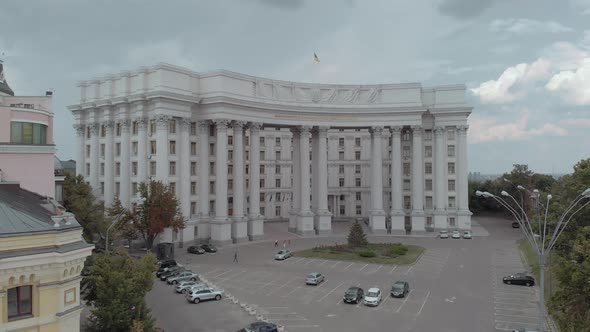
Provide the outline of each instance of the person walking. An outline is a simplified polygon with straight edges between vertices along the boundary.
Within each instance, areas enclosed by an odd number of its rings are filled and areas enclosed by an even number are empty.
[[[274,247],[278,247],[278,240],[275,240],[274,245]]]
[[[283,243],[283,247],[285,250],[286,246],[286,240],[284,240]]]
[[[234,258],[234,262],[238,263],[238,255],[237,251],[235,251]]]
[[[288,242],[288,246],[291,247],[291,241],[289,238]]]

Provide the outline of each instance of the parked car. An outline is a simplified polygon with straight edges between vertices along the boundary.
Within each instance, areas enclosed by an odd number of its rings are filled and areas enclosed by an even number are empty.
[[[197,291],[202,289],[209,288],[209,286],[198,282],[197,283],[191,286],[189,286],[183,290],[181,290],[182,293],[186,295],[187,294],[191,294]]]
[[[282,249],[284,250],[280,250],[275,256],[275,260],[284,260],[290,257],[292,257],[292,253],[287,249]]]
[[[349,303],[353,303],[357,304],[358,303],[363,299],[364,299],[364,290],[359,287],[353,286],[346,290],[343,299],[344,302]]]
[[[217,301],[221,300],[223,294],[223,290],[210,288],[204,288],[202,289],[196,290],[190,293],[187,292],[185,296],[188,301],[196,304],[202,301],[211,300],[217,300]]]
[[[464,239],[472,239],[472,235],[470,231],[464,231],[463,236]]]
[[[158,269],[157,273],[156,271],[156,276],[159,278],[162,274],[175,271],[181,269],[185,269],[180,265],[173,265],[175,266],[171,266],[163,268]]]
[[[178,265],[176,261],[173,259],[165,259],[157,262],[159,269],[162,268],[171,267],[169,266],[174,266]]]
[[[238,332],[278,332],[278,328],[276,324],[260,321],[259,322],[255,322],[251,324],[246,327],[239,330]]]
[[[407,296],[408,295],[410,291],[410,287],[408,282],[406,281],[400,280],[402,281],[396,281],[392,286],[390,293],[392,297],[398,297],[402,298]]]
[[[520,328],[518,329],[514,329],[513,332],[539,332],[539,330],[538,329],[530,328]]]
[[[181,268],[173,271],[169,271],[164,273],[160,275],[160,280],[162,281],[166,281],[169,277],[174,276],[175,276],[181,273],[186,269],[183,268]]]
[[[460,232],[456,230],[452,232],[452,238],[455,239],[460,239],[461,237]]]
[[[212,245],[208,244],[202,244],[201,247],[205,252],[213,253],[217,252],[217,248]]]
[[[381,303],[382,297],[381,292],[379,288],[373,287],[368,290],[364,297],[364,304],[367,306],[377,306]]]
[[[535,283],[535,279],[531,276],[525,273],[517,273],[503,278],[503,283],[508,284],[522,285],[527,286],[529,287],[534,285]]]
[[[205,250],[204,249],[197,246],[190,246],[187,248],[187,252],[189,253],[196,254],[204,254],[205,252]]]
[[[175,287],[175,292],[178,293],[186,293],[187,289],[188,289],[194,286],[203,285],[204,287],[204,284],[201,284],[200,281],[192,281],[188,280],[190,281],[180,281]]]
[[[309,273],[306,277],[306,284],[309,285],[317,285],[325,280],[325,276],[320,273],[316,272],[311,272],[313,273]]]
[[[443,239],[447,239],[449,238],[449,234],[447,230],[441,230],[439,234],[439,238]]]
[[[191,271],[184,271],[175,276],[168,277],[166,281],[167,281],[168,284],[177,284],[178,282],[190,280],[188,281],[195,281],[200,280],[197,274],[196,274]]]
[[[512,224],[512,228],[520,228],[520,224],[517,222],[513,222]]]

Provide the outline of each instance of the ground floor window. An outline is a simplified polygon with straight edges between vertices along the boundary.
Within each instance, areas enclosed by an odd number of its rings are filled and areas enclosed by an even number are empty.
[[[345,209],[345,205],[340,205],[340,215],[342,215],[342,216],[346,214]]]
[[[22,286],[14,288],[8,289],[8,319],[11,319],[32,314],[32,286]]]
[[[449,226],[455,226],[455,217],[450,217],[449,220]]]
[[[361,205],[357,205],[356,208],[356,215],[360,215],[362,214],[362,210]]]

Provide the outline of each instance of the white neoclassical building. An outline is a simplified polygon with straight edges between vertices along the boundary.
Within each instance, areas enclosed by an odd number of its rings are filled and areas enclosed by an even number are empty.
[[[136,193],[139,183],[152,179],[166,182],[178,195],[187,226],[180,234],[166,232],[161,240],[186,242],[195,239],[223,243],[257,239],[262,236],[264,221],[289,220],[289,230],[304,235],[330,233],[333,219],[364,218],[374,233],[422,232],[443,229],[471,229],[470,214],[468,206],[467,119],[473,108],[465,102],[465,85],[456,85],[425,88],[418,84],[346,85],[314,84],[273,80],[224,71],[201,73],[166,64],[159,64],[80,83],[80,102],[69,107],[74,116],[77,135],[76,172],[85,176],[101,198],[109,205],[117,195],[127,207]]]

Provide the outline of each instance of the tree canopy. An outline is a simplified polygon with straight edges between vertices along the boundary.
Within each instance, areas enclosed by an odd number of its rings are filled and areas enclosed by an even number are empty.
[[[368,246],[368,242],[366,238],[366,234],[365,234],[361,224],[357,221],[355,221],[355,223],[351,226],[348,237],[348,245],[353,248]]]
[[[66,172],[63,188],[64,192],[64,207],[69,211],[75,214],[76,218],[83,228],[83,237],[89,242],[96,242],[106,230],[107,225],[103,216],[104,212],[103,202],[97,202],[90,184],[85,181],[82,175],[76,176]]]

